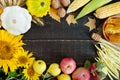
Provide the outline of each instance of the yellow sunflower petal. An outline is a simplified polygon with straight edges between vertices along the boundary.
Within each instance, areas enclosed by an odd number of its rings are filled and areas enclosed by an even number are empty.
[[[31,53],[30,55],[31,55],[30,57],[29,54],[29,52],[24,50],[19,50],[17,54],[15,54],[15,58],[17,59],[17,65],[20,67],[27,67],[31,64],[32,64],[35,59],[36,58],[32,57],[32,52]]]
[[[8,67],[6,63],[4,63],[3,66],[3,70],[5,73],[6,75],[8,72]]]
[[[33,65],[32,65],[27,68],[23,70],[23,72],[24,76],[28,79],[26,80],[39,80],[39,77],[40,75],[36,73],[35,72],[33,69]]]
[[[9,33],[5,30],[0,30],[0,68],[3,68],[3,70],[7,75],[8,71],[8,68],[10,68],[10,71],[14,71],[17,67],[14,55],[18,53],[18,50],[24,49],[22,47],[23,43],[24,44],[21,39],[22,38],[21,34],[20,36],[16,36]]]
[[[31,54],[30,52],[28,56],[29,57],[33,56],[32,52]]]

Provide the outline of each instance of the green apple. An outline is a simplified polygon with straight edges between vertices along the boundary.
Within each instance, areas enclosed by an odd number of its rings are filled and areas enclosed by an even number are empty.
[[[36,60],[35,62],[34,60],[33,67],[34,71],[39,74],[41,75],[46,69],[47,67],[45,61],[41,60]]]

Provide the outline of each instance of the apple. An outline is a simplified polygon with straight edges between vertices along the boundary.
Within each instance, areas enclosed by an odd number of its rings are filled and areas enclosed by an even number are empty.
[[[90,80],[90,74],[89,70],[83,67],[79,67],[81,68],[77,68],[72,74],[72,80]]]
[[[60,67],[63,73],[67,74],[71,74],[76,68],[76,63],[74,59],[73,58],[65,57],[67,58],[63,58],[60,63]]]
[[[41,75],[46,69],[47,67],[45,61],[41,60],[37,60],[33,62],[33,68],[35,72]]]

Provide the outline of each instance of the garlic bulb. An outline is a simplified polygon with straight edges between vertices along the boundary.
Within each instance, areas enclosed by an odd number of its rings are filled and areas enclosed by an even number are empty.
[[[17,35],[27,32],[31,27],[31,22],[32,18],[28,11],[24,8],[22,8],[19,6],[8,6],[10,7],[6,7],[1,15],[2,27],[8,31],[9,33]]]

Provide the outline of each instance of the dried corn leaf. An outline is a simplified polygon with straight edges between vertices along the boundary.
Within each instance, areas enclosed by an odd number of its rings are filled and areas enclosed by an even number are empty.
[[[59,18],[58,13],[56,9],[52,8],[51,7],[49,13],[50,17],[51,17],[55,20],[59,22],[60,22],[60,16]]]
[[[89,31],[90,31],[96,28],[96,20],[89,17],[88,18],[89,21],[83,25],[85,25],[85,26],[89,27]]]
[[[76,24],[77,22],[74,17],[74,15],[68,15],[68,17],[66,19],[67,22],[70,26],[71,23]]]

